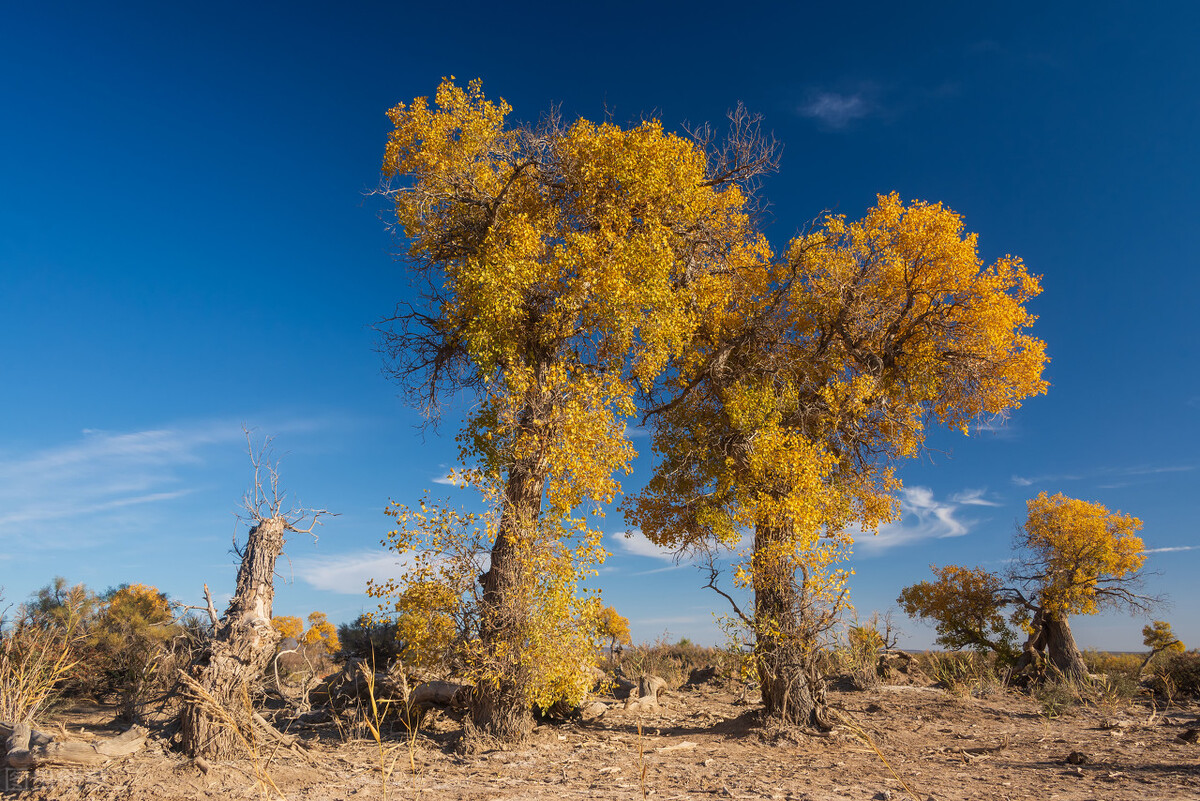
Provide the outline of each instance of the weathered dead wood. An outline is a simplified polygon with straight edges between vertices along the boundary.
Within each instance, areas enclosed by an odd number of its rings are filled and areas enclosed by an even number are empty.
[[[75,741],[59,741],[44,733],[34,731],[25,723],[14,725],[0,723],[0,732],[9,732],[6,742],[7,755],[4,763],[11,769],[27,769],[49,765],[78,766],[98,765],[113,759],[131,755],[142,748],[148,735],[148,730],[138,725],[115,737],[99,739],[90,743]]]
[[[281,732],[277,729],[258,712],[254,712],[252,718],[262,731],[282,746],[289,749],[292,753],[303,758],[313,765],[321,764],[313,755],[308,752],[307,747],[299,737]]]
[[[271,625],[276,560],[281,555],[288,533],[312,533],[327,510],[285,509],[276,467],[250,447],[255,480],[243,503],[252,524],[244,547],[239,550],[241,560],[235,593],[224,615],[214,625],[212,635],[181,676],[187,686],[180,714],[180,730],[185,751],[192,757],[202,756],[211,759],[229,759],[241,754],[253,725],[250,693],[270,663],[281,635]],[[312,521],[305,529],[299,526],[303,519]],[[205,594],[211,609],[211,595]]]
[[[660,677],[651,675],[643,675],[639,677],[639,699],[652,699],[656,705],[659,701],[659,695],[666,691],[667,684],[665,680]]]
[[[969,761],[972,759],[979,758],[1002,751],[1008,748],[1010,744],[1007,733],[1000,743],[994,746],[962,747],[940,747],[936,750],[941,753],[960,755]]]
[[[643,675],[639,678],[638,687],[638,697],[631,695],[626,701],[625,707],[626,711],[642,711],[657,708],[659,704],[659,695],[666,691],[666,681],[657,676]]]
[[[32,728],[27,722],[20,722],[15,725],[6,740],[5,746],[6,750],[6,760],[9,767],[17,769],[24,769],[33,766],[30,751],[30,742],[32,735]]]
[[[429,681],[415,686],[409,695],[408,700],[410,707],[433,707],[448,708],[457,704],[464,700],[464,694],[467,689],[467,685],[445,681]]]
[[[54,740],[54,736],[31,728],[30,745],[35,746],[48,744]],[[5,721],[0,721],[0,738],[7,740],[13,734],[17,724]]]

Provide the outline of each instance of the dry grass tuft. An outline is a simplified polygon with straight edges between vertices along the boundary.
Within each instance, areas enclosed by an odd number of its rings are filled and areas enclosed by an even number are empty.
[[[82,638],[81,623],[81,610],[76,604],[66,604],[60,623],[37,622],[25,615],[9,631],[0,631],[0,719],[16,723],[33,721],[56,699],[61,685],[78,663],[74,653]]]

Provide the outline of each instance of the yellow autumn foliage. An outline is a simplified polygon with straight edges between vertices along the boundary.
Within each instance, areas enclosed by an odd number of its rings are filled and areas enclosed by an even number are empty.
[[[304,634],[302,642],[307,645],[319,645],[329,654],[334,654],[341,650],[336,627],[329,622],[325,613],[314,611],[307,618],[309,627]]]
[[[410,274],[422,289],[424,305],[399,309],[383,334],[393,373],[426,407],[435,408],[441,392],[470,389],[476,401],[458,437],[462,462],[472,466],[467,480],[495,503],[494,515],[464,541],[485,543],[490,552],[482,596],[470,598],[456,574],[446,585],[477,610],[478,635],[463,638],[462,653],[485,690],[495,678],[500,695],[542,703],[577,696],[589,681],[587,660],[594,659],[595,614],[576,586],[602,559],[601,534],[587,522],[621,490],[615,473],[629,470],[634,453],[625,432],[638,388],[648,386],[683,352],[708,314],[727,303],[725,274],[769,259],[769,249],[746,213],[747,196],[737,182],[749,167],[726,168],[719,177],[703,148],[649,120],[631,127],[580,120],[567,125],[551,114],[541,126],[508,125],[509,104],[487,100],[478,80],[463,87],[444,79],[434,96],[395,106],[384,158],[385,194],[394,204],[396,230],[404,239]],[[391,542],[401,554],[454,550],[442,530],[461,531],[458,521],[403,510],[420,536]],[[376,587],[380,595],[396,599],[415,584]]]
[[[846,559],[855,534],[872,532],[896,513],[895,460],[918,454],[931,421],[968,432],[972,423],[1007,413],[1028,396],[1044,393],[1045,344],[1026,332],[1034,321],[1025,304],[1041,290],[1037,279],[1013,256],[985,265],[978,256],[976,235],[965,232],[960,216],[938,204],[902,200],[883,194],[860,221],[833,214],[791,242],[782,258],[757,262],[729,275],[725,306],[708,316],[679,362],[678,374],[661,390],[654,444],[660,462],[645,491],[627,504],[627,515],[657,544],[681,549],[738,545],[753,531],[753,545],[744,550],[735,580],[756,592],[755,627],[761,651],[791,637],[802,654],[812,654],[817,633],[828,630],[837,608],[846,602]]]
[[[1040,605],[1045,609],[1062,615],[1095,614],[1103,604],[1124,603],[1128,594],[1123,586],[1135,580],[1145,561],[1144,544],[1137,534],[1143,523],[1136,517],[1108,510],[1104,505],[1043,492],[1028,502],[1028,517],[1021,534],[1020,545],[1028,551],[1022,562],[1030,569],[1022,579],[1037,582]]]
[[[282,639],[286,639],[291,638],[300,641],[304,634],[304,623],[299,617],[293,616],[278,616],[272,618],[271,623],[272,627],[280,633]]]

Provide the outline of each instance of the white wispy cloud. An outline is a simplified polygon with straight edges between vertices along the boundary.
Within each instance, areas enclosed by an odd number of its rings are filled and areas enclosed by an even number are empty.
[[[671,562],[675,562],[675,555],[671,549],[656,545],[645,536],[640,529],[632,529],[625,532],[610,533],[609,538],[614,543],[615,548],[629,554],[659,559]]]
[[[1148,554],[1167,553],[1187,551],[1200,549],[1200,546],[1174,546],[1172,547],[1166,547],[1145,549],[1144,553]]]
[[[650,432],[646,429],[641,427],[626,425],[625,426],[625,435],[630,438],[642,438],[650,436]]]
[[[973,489],[961,491],[951,496],[950,500],[955,503],[965,505],[997,507],[1002,506],[1002,503],[986,498],[986,489]]]
[[[1169,466],[1139,466],[1128,468],[1122,472],[1126,475],[1151,475],[1167,473],[1188,472],[1195,469],[1195,465],[1173,465]]]
[[[938,500],[931,489],[919,486],[903,488],[900,495],[901,515],[897,521],[883,525],[875,536],[864,534],[856,538],[856,548],[866,553],[874,553],[898,546],[930,539],[959,537],[968,533],[974,521],[962,519],[959,515],[963,505],[981,505],[971,490],[960,494],[966,496],[968,500]]]
[[[1110,489],[1126,487],[1136,483],[1145,483],[1144,478],[1141,482],[1135,481],[1121,481],[1123,477],[1143,477],[1188,472],[1195,470],[1196,465],[1177,464],[1175,465],[1139,465],[1124,467],[1103,467],[1078,473],[1062,474],[1051,474],[1031,476],[1013,475],[1010,480],[1014,485],[1024,487],[1036,484],[1041,485],[1066,481],[1093,480],[1105,480],[1105,484],[1097,485],[1102,489]]]
[[[30,533],[67,535],[84,530],[90,536],[121,524],[134,508],[155,506],[191,494],[193,487],[187,485],[190,469],[201,466],[214,447],[231,445],[244,437],[239,424],[213,422],[120,433],[86,429],[77,441],[23,453],[0,454],[0,538],[19,535],[28,540]]]
[[[413,565],[411,558],[403,558],[394,552],[377,549],[370,549],[334,556],[313,557],[309,556],[291,558],[291,568],[294,576],[317,589],[348,595],[361,595],[365,592],[368,579],[383,581],[390,578],[401,578]]]
[[[987,435],[995,439],[1006,440],[1015,439],[1018,433],[1018,428],[1008,420],[1000,418],[994,419],[976,424],[973,429],[976,434]]]
[[[454,467],[444,474],[433,477],[431,481],[436,484],[456,487],[461,488],[466,485],[466,477],[465,470],[460,467]]]
[[[680,569],[693,567],[693,565],[686,563],[679,563],[644,571],[640,571],[629,574],[631,576],[641,576],[657,574],[667,572],[675,571]]]
[[[1036,484],[1042,484],[1059,482],[1064,481],[1073,481],[1082,480],[1084,476],[1076,474],[1046,474],[1048,475],[1025,476],[1013,475],[1010,480],[1015,486],[1026,487]]]
[[[204,488],[206,466],[245,451],[245,434],[239,420],[212,420],[195,422],[182,422],[144,430],[117,432],[86,428],[74,441],[23,451],[11,449],[0,453],[0,541],[19,539],[24,546],[67,548],[99,543],[117,533],[150,532],[163,523],[176,502]],[[321,426],[319,421],[297,420],[277,426],[275,430],[308,431]]]
[[[798,109],[801,115],[814,119],[831,129],[841,129],[847,127],[850,123],[867,116],[875,109],[863,92],[844,93],[825,91],[819,91],[811,94],[807,102]]]

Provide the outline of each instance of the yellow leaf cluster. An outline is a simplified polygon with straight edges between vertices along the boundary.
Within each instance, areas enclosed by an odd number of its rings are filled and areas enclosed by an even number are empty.
[[[280,634],[282,639],[293,639],[300,641],[304,634],[304,623],[299,617],[293,616],[278,616],[272,618],[271,623],[272,627]]]
[[[307,645],[318,645],[323,647],[328,654],[335,654],[341,649],[336,627],[329,622],[325,613],[314,611],[308,617],[309,628],[304,634],[302,642]]]
[[[1022,533],[1022,544],[1030,553],[1027,563],[1036,567],[1041,605],[1049,611],[1061,614],[1094,614],[1113,591],[1137,576],[1145,561],[1144,545],[1137,533],[1143,525],[1138,518],[1109,510],[1101,504],[1069,498],[1061,494],[1050,496],[1044,492],[1028,501],[1028,517]]]
[[[108,622],[134,628],[150,625],[160,625],[170,623],[173,619],[169,602],[165,595],[155,587],[142,584],[134,584],[121,587],[108,598],[102,617]]]
[[[628,469],[634,453],[624,435],[626,418],[633,413],[636,382],[649,383],[685,347],[706,311],[721,300],[712,269],[762,260],[769,251],[743,210],[746,199],[735,183],[718,188],[706,180],[706,155],[692,142],[666,132],[653,119],[630,129],[581,120],[569,126],[505,127],[508,104],[487,101],[477,80],[464,89],[446,79],[432,104],[424,97],[391,109],[392,130],[385,153],[384,173],[395,181],[390,194],[414,264],[438,270],[436,294],[442,298],[436,335],[450,348],[460,349],[478,375],[483,397],[462,441],[467,460],[498,476],[512,463],[531,463],[548,474],[548,515],[560,515],[584,500],[604,504],[620,489],[613,472]]]

